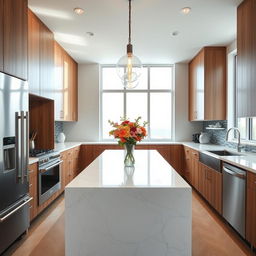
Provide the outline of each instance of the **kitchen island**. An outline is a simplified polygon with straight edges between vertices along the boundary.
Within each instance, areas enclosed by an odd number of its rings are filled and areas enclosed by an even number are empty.
[[[186,182],[164,159],[156,150],[135,150],[135,168],[124,168],[124,150],[106,150],[91,164],[74,179],[65,189],[65,250],[67,256],[75,255],[92,256],[152,256],[191,255],[191,229],[192,223],[191,188]]]

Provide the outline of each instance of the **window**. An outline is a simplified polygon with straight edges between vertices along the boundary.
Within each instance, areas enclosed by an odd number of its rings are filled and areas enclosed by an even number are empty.
[[[121,117],[125,116],[131,120],[133,120],[139,116],[141,116],[143,121],[147,121],[150,123],[147,126],[148,133],[147,140],[170,140],[172,137],[173,115],[173,66],[151,66],[144,66],[139,85],[135,89],[129,90],[124,88],[117,74],[114,66],[102,66],[101,73],[101,139],[105,140],[112,139],[109,135],[109,131],[112,130],[107,120],[119,121]]]
[[[256,118],[252,117],[244,117],[238,118],[236,117],[235,123],[239,130],[241,135],[241,139],[243,140],[250,141],[256,141]],[[235,55],[234,57],[235,69],[234,67],[235,73],[235,78],[237,75],[237,55]],[[235,94],[237,94],[237,88],[236,83],[237,79],[235,79]],[[235,97],[234,96],[235,102],[237,97]],[[237,106],[237,104],[234,105]]]

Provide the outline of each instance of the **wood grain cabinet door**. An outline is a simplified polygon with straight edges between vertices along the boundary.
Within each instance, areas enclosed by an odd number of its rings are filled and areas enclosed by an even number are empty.
[[[238,117],[252,117],[256,116],[256,100],[255,102],[256,94],[256,71],[256,38],[255,34],[256,20],[256,4],[255,0],[244,0],[239,6],[237,10],[237,92],[237,113]]]
[[[63,62],[63,54],[64,50],[55,40],[54,45],[54,87],[55,87],[54,91],[55,111],[55,120],[60,121],[64,121],[64,101],[65,93],[66,93],[64,89],[64,81]]]
[[[54,99],[54,36],[52,32],[42,23],[40,25],[40,84],[41,96],[52,99]]]
[[[77,63],[65,52],[63,55],[63,62],[64,82],[64,92],[65,90],[64,97],[64,120],[67,121],[77,121],[78,116],[77,111],[78,111],[77,104],[78,106],[77,85],[77,68],[78,70]]]
[[[28,10],[28,74],[29,92],[36,95],[40,95],[40,43],[40,22],[39,20],[34,14],[31,10]]]
[[[190,121],[197,120],[204,120],[204,50],[201,50],[197,56],[189,63],[189,119]]]
[[[199,188],[199,153],[197,151],[193,150],[191,152],[191,183],[196,190],[200,189]]]
[[[203,189],[203,195],[208,202],[221,214],[222,212],[222,174],[202,164],[203,175],[204,177],[202,191]]]
[[[185,157],[184,166],[184,176],[189,183],[191,183],[191,149],[187,147],[184,147],[184,153]]]
[[[4,40],[3,44],[4,68],[4,72],[8,74],[19,78],[25,80],[27,80],[28,48],[28,26],[27,9],[28,5],[27,0],[4,0],[3,3],[3,40]]]
[[[250,172],[247,172],[247,198],[246,202],[247,206],[246,207],[246,238],[256,249],[256,175]]]
[[[34,198],[33,199],[30,203],[30,221],[34,219],[35,218],[37,214],[38,196],[38,176],[37,163],[34,164],[30,165],[29,166],[29,195]]]
[[[204,73],[205,71],[204,78],[204,103],[205,101],[204,108],[204,120],[226,120],[226,47],[206,47],[204,55]]]

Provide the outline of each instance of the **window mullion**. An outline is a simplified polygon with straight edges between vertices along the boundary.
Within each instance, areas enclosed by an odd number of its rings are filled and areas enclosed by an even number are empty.
[[[248,126],[247,131],[247,138],[248,140],[252,140],[252,119],[251,118],[247,118],[247,122]]]
[[[147,101],[148,105],[147,107],[148,109],[147,114],[148,130],[148,138],[151,139],[151,134],[150,119],[150,110],[151,112],[150,107],[150,67],[148,67],[148,86],[147,84],[148,88],[147,97],[148,97]]]

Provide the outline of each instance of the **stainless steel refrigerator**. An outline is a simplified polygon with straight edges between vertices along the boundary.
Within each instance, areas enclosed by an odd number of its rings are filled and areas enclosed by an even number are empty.
[[[27,82],[21,80],[4,74],[0,72],[0,254],[27,230],[29,226],[29,202],[33,199],[29,197],[28,169],[29,149],[28,145],[29,137],[29,125],[28,102],[28,86]]]

